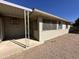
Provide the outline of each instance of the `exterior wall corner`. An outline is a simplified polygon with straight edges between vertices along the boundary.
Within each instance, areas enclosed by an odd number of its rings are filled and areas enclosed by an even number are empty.
[[[40,17],[38,18],[39,28],[39,41],[42,41],[41,37],[42,38],[41,34],[42,32],[42,25],[43,27],[42,22],[42,18]]]

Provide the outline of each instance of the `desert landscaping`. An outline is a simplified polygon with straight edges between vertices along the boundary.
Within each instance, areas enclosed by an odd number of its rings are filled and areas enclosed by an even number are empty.
[[[65,35],[64,35],[54,39],[52,39],[37,47],[30,49],[26,51],[23,51],[23,52],[12,55],[4,59],[79,59],[79,34],[67,34]]]

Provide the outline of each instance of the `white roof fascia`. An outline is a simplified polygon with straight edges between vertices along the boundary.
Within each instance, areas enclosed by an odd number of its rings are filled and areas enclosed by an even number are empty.
[[[32,13],[32,9],[21,6],[13,3],[1,0],[0,1],[0,3],[8,5],[14,7],[21,9],[28,11],[31,11]]]
[[[50,16],[55,17],[61,20],[68,22],[70,21],[67,21],[67,20],[57,16],[53,15],[49,13],[45,12],[42,11],[37,9],[33,9],[34,11],[42,13]]]

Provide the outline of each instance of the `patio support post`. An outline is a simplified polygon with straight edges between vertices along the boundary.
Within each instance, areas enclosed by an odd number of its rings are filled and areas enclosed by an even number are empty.
[[[24,10],[24,20],[25,32],[25,44],[26,44],[25,48],[26,48],[28,44],[26,43],[28,43],[27,38],[27,20],[26,22],[27,18],[26,10]]]
[[[24,20],[25,32],[25,38],[27,38],[27,29],[26,18],[26,11],[24,9]]]
[[[26,18],[26,11],[24,9],[24,20],[25,32],[25,45],[26,43],[25,49],[27,45],[27,39],[26,41],[27,35],[27,29]]]
[[[28,31],[28,39],[30,39],[30,32],[29,21],[29,11],[27,11],[27,19]]]
[[[27,28],[28,32],[27,30],[28,37],[27,35],[28,39],[30,39],[30,32],[29,21],[29,11],[27,11],[27,26],[28,24]],[[27,40],[27,47],[29,47],[29,40]]]
[[[30,46],[29,45],[29,41],[28,42],[27,37],[29,40],[30,37],[29,24],[29,11],[26,12],[26,10],[24,10],[24,17],[25,29],[25,39],[26,47]]]

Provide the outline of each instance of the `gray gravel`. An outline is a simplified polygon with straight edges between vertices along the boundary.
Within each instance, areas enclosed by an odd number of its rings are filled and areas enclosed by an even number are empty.
[[[79,34],[68,34],[61,36],[57,38],[49,40],[50,41],[47,41],[43,44],[37,47],[33,48],[30,49],[22,52],[23,53],[18,53],[14,55],[8,57],[5,59],[79,59]]]

